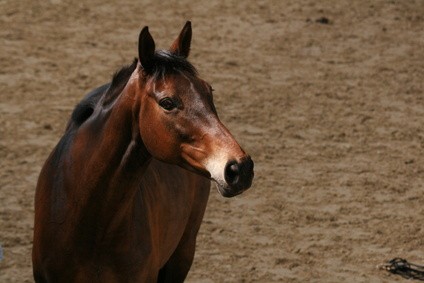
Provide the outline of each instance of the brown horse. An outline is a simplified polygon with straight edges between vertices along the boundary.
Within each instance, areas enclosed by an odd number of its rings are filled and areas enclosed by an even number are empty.
[[[220,193],[226,197],[232,197],[250,188],[253,177],[253,163],[218,118],[213,102],[211,86],[199,77],[194,67],[187,61],[191,40],[191,25],[188,21],[168,51],[155,51],[155,44],[146,26],[139,35],[139,58],[130,66],[124,68],[115,75],[111,83],[98,88],[87,95],[75,108],[64,135],[47,160],[39,176],[35,199],[35,220],[33,250],[33,269],[36,282],[183,282],[189,270],[194,256],[196,236],[202,220],[208,198],[211,178],[216,182]]]

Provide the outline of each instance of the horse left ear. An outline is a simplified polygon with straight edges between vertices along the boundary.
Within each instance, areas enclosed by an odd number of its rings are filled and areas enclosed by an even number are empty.
[[[186,58],[188,57],[190,50],[190,49],[192,34],[191,22],[189,21],[188,20],[180,33],[178,37],[171,46],[170,48],[170,52],[176,55]]]
[[[145,26],[140,33],[139,38],[139,47],[138,45],[139,53],[139,59],[140,63],[144,70],[148,73],[150,72],[153,66],[154,57],[155,49],[155,43],[149,31],[147,26]]]

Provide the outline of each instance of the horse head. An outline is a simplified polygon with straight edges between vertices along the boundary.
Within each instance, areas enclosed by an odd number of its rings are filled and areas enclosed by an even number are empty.
[[[140,107],[138,114],[138,125],[141,138],[148,152],[155,158],[165,162],[175,164],[208,177],[216,182],[220,193],[226,197],[231,197],[239,194],[250,187],[253,179],[253,161],[240,146],[232,135],[219,119],[213,101],[213,90],[210,84],[200,78],[195,68],[186,60],[189,54],[192,34],[191,25],[188,21],[177,38],[168,50],[155,50],[155,43],[147,27],[143,28],[139,37],[139,62],[132,78],[137,80],[136,92]]]

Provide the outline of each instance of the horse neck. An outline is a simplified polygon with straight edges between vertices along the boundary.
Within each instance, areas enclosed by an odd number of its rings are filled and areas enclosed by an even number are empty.
[[[79,209],[76,213],[88,227],[95,222],[97,227],[101,226],[108,230],[128,216],[128,210],[132,208],[134,197],[138,189],[138,183],[151,158],[141,140],[138,123],[138,112],[140,108],[140,104],[136,97],[136,92],[139,82],[131,79],[117,99],[106,109],[98,105],[102,109],[95,109],[94,117],[80,127],[75,135],[71,152],[72,165],[69,174],[72,183],[71,187],[73,196],[78,204]]]

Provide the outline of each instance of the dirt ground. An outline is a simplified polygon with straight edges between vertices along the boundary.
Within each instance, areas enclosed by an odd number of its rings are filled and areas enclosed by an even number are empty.
[[[192,62],[215,89],[215,102],[221,118],[255,161],[255,181],[252,189],[234,199],[224,199],[213,189],[198,240],[196,257],[187,282],[400,282],[405,279],[377,269],[376,265],[398,256],[424,265],[424,1],[336,1],[297,0],[279,1],[128,1],[28,1],[2,0],[0,4],[0,242],[4,255],[0,265],[0,282],[32,282],[31,257],[34,188],[41,166],[61,135],[74,105],[91,89],[110,80],[112,73],[137,56],[137,39],[141,27],[148,24],[159,48],[168,48],[187,19],[193,22]]]

